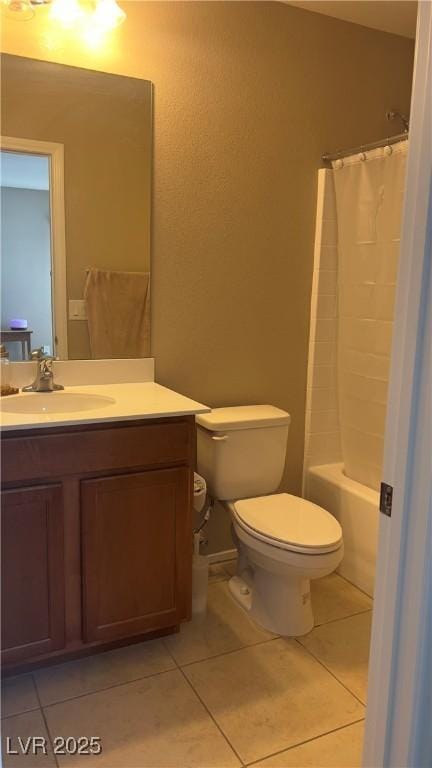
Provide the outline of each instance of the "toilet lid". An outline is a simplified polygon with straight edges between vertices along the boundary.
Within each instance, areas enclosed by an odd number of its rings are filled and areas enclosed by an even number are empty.
[[[313,550],[322,552],[334,551],[342,542],[342,530],[338,521],[328,512],[310,501],[285,493],[236,501],[234,507],[238,521],[253,532],[272,541],[276,545],[309,551]]]

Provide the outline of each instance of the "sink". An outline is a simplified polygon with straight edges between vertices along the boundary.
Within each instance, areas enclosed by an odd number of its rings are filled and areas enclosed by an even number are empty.
[[[53,414],[79,412],[99,409],[108,407],[116,402],[113,398],[101,395],[81,393],[57,392],[50,393],[39,393],[11,396],[2,398],[0,406],[0,410],[7,413],[36,414]]]

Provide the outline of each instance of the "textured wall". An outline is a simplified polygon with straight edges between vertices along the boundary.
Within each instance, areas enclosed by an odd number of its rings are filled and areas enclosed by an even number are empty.
[[[322,152],[380,138],[390,131],[384,113],[393,106],[408,112],[414,47],[411,41],[274,2],[124,2],[129,17],[107,48],[91,55],[71,37],[48,33],[43,20],[22,24],[3,24],[3,49],[15,53],[148,78],[155,83],[155,130],[152,277],[152,335],[158,381],[212,405],[267,402],[289,410],[292,416],[285,486],[297,493],[301,488],[308,337],[316,199],[316,174]]]

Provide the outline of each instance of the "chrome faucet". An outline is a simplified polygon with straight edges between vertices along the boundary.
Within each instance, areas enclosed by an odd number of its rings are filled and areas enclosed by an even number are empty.
[[[22,392],[51,392],[64,389],[63,385],[55,384],[53,377],[53,369],[52,367],[54,358],[50,356],[46,356],[42,349],[33,350],[31,354],[31,360],[37,362],[36,378],[32,384],[22,388]]]

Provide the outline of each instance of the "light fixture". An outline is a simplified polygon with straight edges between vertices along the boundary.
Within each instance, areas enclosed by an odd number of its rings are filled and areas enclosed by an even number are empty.
[[[96,0],[93,4],[93,8],[92,12],[88,13],[81,27],[81,38],[87,47],[94,50],[98,49],[105,44],[106,39],[110,32],[121,24],[125,20],[126,16],[125,12],[120,8],[115,0]]]
[[[107,33],[121,24],[126,19],[126,14],[119,6],[116,0],[0,0],[4,15],[17,20],[30,20],[35,14],[35,9],[43,5],[51,5],[50,18],[65,28],[83,27],[84,35],[94,40],[101,39]]]
[[[126,13],[120,8],[115,0],[98,0],[94,11],[92,15],[92,21],[95,26],[105,31],[113,29],[123,23],[126,17]]]
[[[11,18],[18,21],[27,21],[33,18],[35,11],[31,0],[2,0],[2,15],[8,18]]]
[[[50,14],[51,19],[59,23],[66,28],[71,28],[83,18],[84,12],[78,1],[79,0],[54,0],[51,7]]]

